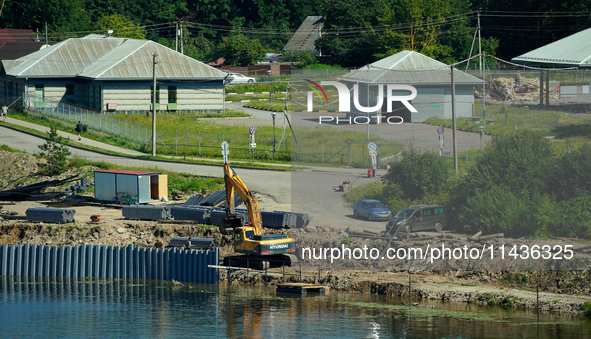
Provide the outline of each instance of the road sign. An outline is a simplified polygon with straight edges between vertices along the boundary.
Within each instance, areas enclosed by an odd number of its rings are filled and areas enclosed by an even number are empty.
[[[251,148],[256,148],[256,142],[255,144],[254,142],[250,144]]]
[[[156,139],[161,139],[162,137],[162,135],[156,135]]]
[[[437,131],[439,135],[445,134],[444,133],[444,128],[443,126],[439,126]]]
[[[250,134],[255,134],[255,126],[251,126],[249,130]]]
[[[225,141],[221,143],[222,153],[224,163],[228,161],[229,149],[229,143]]]
[[[374,143],[372,142],[368,144],[368,149],[371,151],[375,151],[377,149],[377,145]]]
[[[373,156],[377,156],[377,151],[373,150],[370,150],[369,153],[369,155],[373,157]]]

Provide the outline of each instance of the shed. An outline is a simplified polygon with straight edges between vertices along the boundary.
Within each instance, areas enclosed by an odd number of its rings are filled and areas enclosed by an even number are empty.
[[[377,61],[365,67],[352,71],[338,80],[347,85],[352,95],[352,89],[354,85],[358,85],[359,91],[358,95],[359,103],[364,107],[375,107],[377,103],[379,85],[396,84],[411,85],[417,89],[417,97],[410,102],[418,112],[412,114],[401,102],[394,102],[392,106],[392,113],[387,113],[386,91],[381,92],[384,97],[382,107],[376,107],[375,113],[370,113],[372,124],[376,122],[373,117],[379,114],[383,117],[394,116],[401,116],[405,122],[422,122],[432,117],[451,119],[451,75],[450,66],[417,52],[405,50]],[[456,91],[456,117],[469,117],[473,115],[474,95],[474,86],[482,85],[482,80],[454,68],[454,76]],[[351,112],[347,114],[354,117],[359,115],[366,116],[366,113],[361,113],[351,104]],[[408,95],[407,91],[401,91],[393,95]]]
[[[168,195],[167,180],[167,175],[159,172],[124,170],[99,170],[94,172],[95,190],[95,199],[101,201],[113,201],[120,194],[127,194],[137,199],[139,203],[147,203],[153,200],[158,200]]]

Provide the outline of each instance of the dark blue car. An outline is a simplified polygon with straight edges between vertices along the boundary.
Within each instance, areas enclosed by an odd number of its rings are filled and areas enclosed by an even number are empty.
[[[355,217],[358,218],[362,217],[368,219],[369,221],[376,220],[386,220],[390,219],[392,215],[390,210],[381,202],[377,200],[361,200],[353,205],[353,212]]]

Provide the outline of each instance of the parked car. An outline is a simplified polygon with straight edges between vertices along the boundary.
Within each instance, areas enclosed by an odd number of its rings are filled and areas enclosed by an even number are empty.
[[[355,217],[357,218],[361,217],[366,218],[370,221],[375,220],[388,220],[392,215],[390,210],[381,202],[377,200],[361,200],[353,205],[353,212]]]
[[[386,231],[390,231],[394,227],[407,233],[419,231],[428,231],[433,230],[439,232],[447,225],[447,217],[445,209],[445,206],[437,205],[416,205],[403,209],[390,219],[386,225]]]
[[[237,73],[229,72],[229,79],[232,78],[232,79],[228,84],[232,85],[241,84],[252,84],[256,82],[255,78],[250,77]]]

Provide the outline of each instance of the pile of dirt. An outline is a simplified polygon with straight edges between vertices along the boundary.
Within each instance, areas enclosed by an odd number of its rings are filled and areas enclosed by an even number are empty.
[[[539,78],[530,79],[521,77],[521,86],[515,86],[515,79],[507,77],[500,77],[492,79],[486,81],[486,94],[487,100],[491,99],[496,101],[509,102],[539,101],[540,97]],[[476,98],[482,99],[482,87],[476,87],[474,93]],[[555,99],[551,94],[551,100]]]
[[[0,149],[0,191],[13,189],[49,180],[60,180],[77,174],[81,178],[94,179],[94,170],[100,169],[92,166],[86,166],[75,168],[69,168],[64,172],[57,176],[50,177],[39,174],[40,167],[39,164],[46,163],[46,159],[37,157],[26,153],[11,152]],[[59,191],[63,189],[62,187],[48,187],[45,191],[52,192]],[[66,184],[68,187],[70,184]]]

